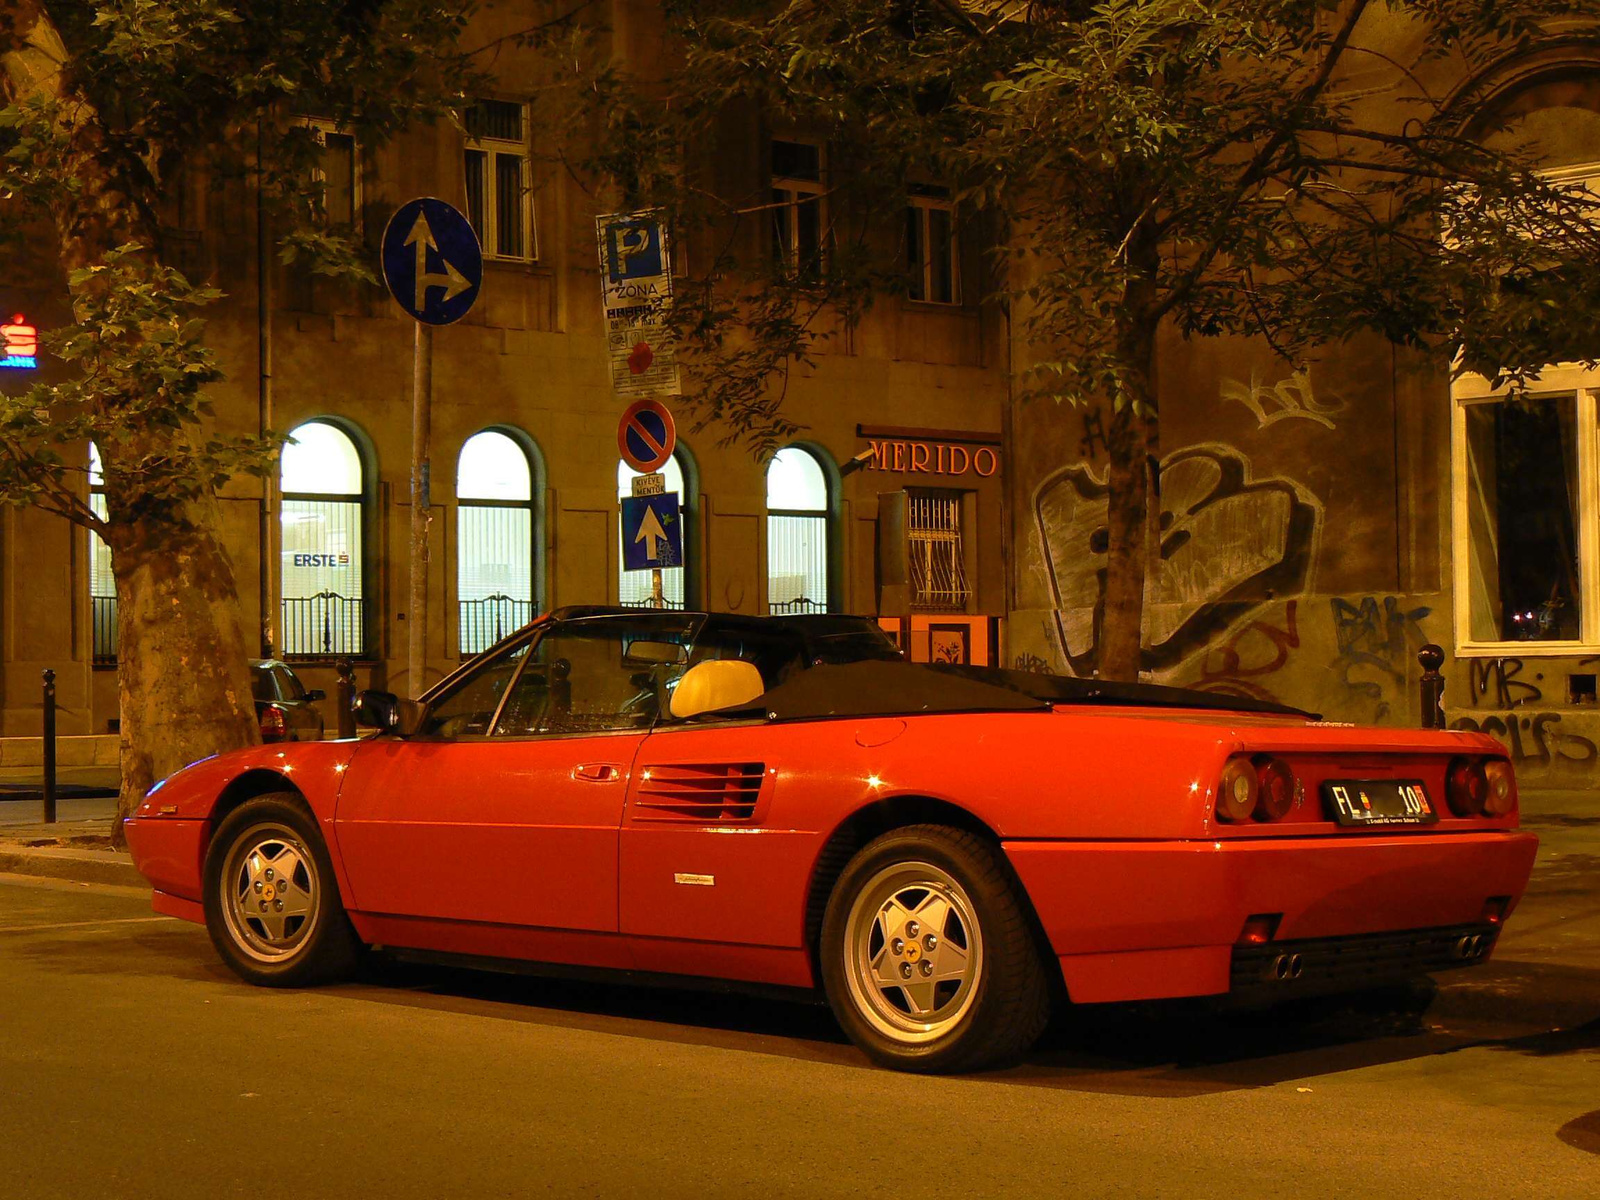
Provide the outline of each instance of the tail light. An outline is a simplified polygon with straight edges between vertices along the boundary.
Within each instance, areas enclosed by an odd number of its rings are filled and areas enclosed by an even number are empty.
[[[1250,819],[1256,807],[1259,791],[1259,782],[1255,765],[1248,757],[1236,757],[1229,760],[1224,767],[1216,803],[1216,813],[1219,819],[1231,822],[1241,822]]]
[[[1293,806],[1298,783],[1292,770],[1283,760],[1266,755],[1240,756],[1229,760],[1223,770],[1216,806],[1218,819],[1236,823],[1248,820],[1275,821],[1285,816]]]
[[[1449,765],[1446,778],[1446,797],[1452,811],[1459,817],[1480,816],[1485,814],[1491,788],[1484,763],[1479,759],[1455,758]]]
[[[263,742],[271,742],[283,740],[287,736],[288,728],[285,711],[278,705],[268,704],[262,707],[259,717],[260,736]]]
[[[1294,805],[1297,781],[1291,769],[1283,760],[1263,755],[1256,758],[1255,763],[1259,787],[1259,796],[1254,815],[1261,821],[1277,821],[1286,815]]]
[[[1483,766],[1488,787],[1484,808],[1485,815],[1502,816],[1516,809],[1517,797],[1513,769],[1509,761],[1502,759],[1491,759]]]

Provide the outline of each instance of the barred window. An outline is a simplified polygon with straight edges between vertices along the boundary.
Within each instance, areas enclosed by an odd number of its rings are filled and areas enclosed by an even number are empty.
[[[930,489],[907,489],[907,528],[908,562],[911,590],[911,606],[914,611],[937,612],[965,611],[971,596],[966,569],[962,525],[963,493]]]
[[[281,587],[282,653],[285,657],[362,656],[366,651],[363,571],[364,478],[359,453],[349,436],[328,421],[311,421],[293,429],[281,455]]]
[[[534,613],[534,507],[533,474],[528,454],[514,439],[502,432],[486,429],[466,440],[458,460],[457,489],[457,584],[459,649],[463,657],[475,655],[532,620]]]
[[[767,599],[769,612],[782,614],[829,611],[829,583],[830,519],[827,481],[822,466],[812,453],[792,445],[776,452],[766,474],[768,519],[767,524]]]
[[[92,663],[96,666],[112,666],[116,664],[118,649],[118,617],[117,594],[109,547],[97,532],[89,531],[89,573],[92,632]],[[108,515],[101,458],[97,447],[92,442],[89,447],[89,503],[93,513],[103,521]]]
[[[531,195],[531,154],[527,133],[526,106],[520,103],[483,99],[466,110],[465,121],[468,137],[464,155],[465,178],[468,215],[487,257],[524,261],[538,258]]]
[[[622,569],[620,514],[618,529],[619,604],[631,607],[649,607],[652,595],[652,572],[648,570],[629,571]],[[662,569],[665,609],[685,609],[685,567],[679,566]],[[684,487],[685,475],[676,453],[663,467],[661,472],[665,477],[664,491],[677,493],[680,498],[679,511],[680,521],[687,521],[689,498]],[[639,475],[624,462],[618,461],[617,492],[619,500],[632,495],[632,480]],[[689,552],[688,537],[684,536],[684,552],[686,560]]]

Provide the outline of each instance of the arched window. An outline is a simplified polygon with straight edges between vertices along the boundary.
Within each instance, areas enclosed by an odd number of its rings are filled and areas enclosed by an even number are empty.
[[[649,607],[652,595],[652,572],[648,570],[629,571],[621,569],[622,557],[619,552],[619,604],[632,607]],[[679,518],[686,523],[691,499],[685,490],[685,473],[676,453],[660,471],[665,476],[664,491],[677,493],[680,497]],[[666,608],[681,609],[685,608],[685,567],[663,568],[663,592]],[[639,475],[624,462],[618,462],[617,480],[619,500],[632,495],[632,481]],[[683,541],[685,560],[691,550],[686,526]]]
[[[768,520],[767,553],[768,569],[767,590],[768,610],[776,614],[826,612],[829,608],[830,509],[827,480],[821,463],[813,454],[795,445],[777,451],[766,473]]]
[[[513,438],[494,430],[484,430],[466,440],[458,460],[457,487],[458,570],[457,575],[459,648],[463,657],[476,654],[528,622],[534,617],[534,504],[533,473],[528,453]]]
[[[112,570],[110,548],[97,532],[89,533],[89,574],[92,629],[92,663],[98,666],[112,666],[117,660],[118,617],[116,584]],[[108,515],[101,458],[97,447],[91,442],[89,448],[89,505],[94,514],[103,521]]]
[[[362,656],[366,650],[363,578],[363,539],[364,477],[360,455],[348,434],[330,422],[317,420],[295,427],[281,455],[282,525],[281,652],[285,657]]]

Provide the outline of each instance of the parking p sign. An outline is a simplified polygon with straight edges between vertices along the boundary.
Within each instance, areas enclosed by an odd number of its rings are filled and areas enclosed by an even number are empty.
[[[672,299],[671,261],[666,229],[657,212],[646,212],[604,215],[596,218],[608,363],[613,390],[620,396],[677,395],[681,389],[673,344],[665,318]]]

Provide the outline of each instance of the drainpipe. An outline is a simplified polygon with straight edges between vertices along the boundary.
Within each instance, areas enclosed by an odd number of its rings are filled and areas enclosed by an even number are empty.
[[[258,434],[263,437],[271,430],[273,421],[271,308],[272,302],[271,226],[263,184],[265,115],[258,117],[256,198],[258,389]],[[259,604],[262,657],[270,657],[279,652],[277,631],[279,608],[277,603],[279,555],[276,551],[280,532],[277,517],[279,505],[277,472],[271,472],[263,482],[263,498],[258,535],[259,557]]]

